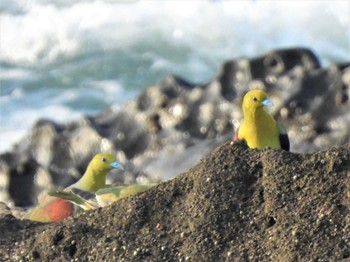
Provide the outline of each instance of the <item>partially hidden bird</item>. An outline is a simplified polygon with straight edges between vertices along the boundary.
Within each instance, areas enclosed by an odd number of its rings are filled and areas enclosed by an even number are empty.
[[[123,169],[122,165],[116,161],[116,157],[111,154],[99,153],[92,158],[83,176],[75,183],[64,189],[64,191],[70,192],[71,188],[76,188],[82,190],[94,192],[106,187],[106,177],[109,171],[113,169]],[[61,198],[51,196],[46,194],[43,198],[39,200],[39,205],[26,213],[23,218],[35,221],[44,222],[57,222],[72,215],[75,210],[74,205],[70,202]]]
[[[70,191],[52,190],[48,192],[49,195],[69,201],[75,205],[85,210],[89,210],[97,208],[106,206],[123,198],[131,196],[145,191],[156,185],[157,184],[135,184],[131,185],[127,185],[111,187],[104,188],[99,190],[95,192],[81,190],[76,188],[71,188]]]
[[[272,104],[263,90],[252,90],[245,94],[242,105],[243,113],[243,120],[233,136],[234,141],[242,141],[247,144],[249,148],[254,148],[258,149],[271,148],[283,149],[289,152],[290,146],[289,139],[286,130],[281,123],[275,121],[271,115],[265,111],[264,106]]]

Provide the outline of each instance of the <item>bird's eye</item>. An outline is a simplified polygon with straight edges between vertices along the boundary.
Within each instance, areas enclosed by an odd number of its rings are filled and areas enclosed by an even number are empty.
[[[101,160],[102,162],[106,162],[106,158],[102,158]]]
[[[255,102],[257,102],[259,100],[255,97],[254,97],[251,99]]]

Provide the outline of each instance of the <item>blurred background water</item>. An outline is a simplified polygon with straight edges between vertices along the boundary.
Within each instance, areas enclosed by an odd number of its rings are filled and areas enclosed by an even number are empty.
[[[63,123],[77,118],[83,114],[92,114],[111,108],[117,108],[130,99],[136,96],[145,88],[156,83],[163,77],[169,74],[175,74],[195,83],[205,83],[217,74],[220,64],[227,60],[242,57],[252,57],[261,55],[273,49],[299,46],[311,48],[320,57],[323,67],[335,63],[350,61],[350,1],[344,1],[180,1],[131,1],[111,0],[107,1],[37,0],[1,0],[0,8],[0,152],[6,151],[25,134],[33,123],[40,118],[49,118]]]

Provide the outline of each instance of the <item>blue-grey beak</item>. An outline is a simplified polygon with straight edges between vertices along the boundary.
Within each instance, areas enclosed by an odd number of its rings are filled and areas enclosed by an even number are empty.
[[[113,162],[109,165],[111,165],[111,167],[118,169],[124,170],[123,166],[118,162]]]
[[[263,105],[272,105],[272,102],[268,99],[266,99],[261,102]]]

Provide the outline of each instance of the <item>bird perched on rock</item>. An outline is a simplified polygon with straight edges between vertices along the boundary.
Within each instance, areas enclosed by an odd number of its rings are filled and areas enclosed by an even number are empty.
[[[273,117],[264,110],[264,106],[272,104],[263,90],[251,90],[244,97],[242,106],[243,112],[243,120],[242,122],[236,131],[234,137],[234,141],[242,141],[246,143],[249,148],[255,148],[259,149],[268,148],[280,148],[289,151],[290,145],[287,133],[284,127],[279,123],[275,121]]]
[[[122,168],[121,164],[117,162],[115,156],[111,154],[106,154],[100,153],[93,157],[86,170],[83,176],[74,184],[68,187],[64,190],[69,192],[71,188],[76,188],[87,191],[95,192],[101,189],[107,187],[105,182],[107,173],[111,170],[115,168]],[[45,195],[44,199],[40,201],[38,206],[28,212],[23,218],[35,221],[46,222],[56,222],[60,221],[74,213],[74,206],[68,201],[64,199]]]
[[[76,188],[72,188],[68,191],[53,190],[48,192],[48,195],[67,200],[85,210],[94,209],[98,207],[103,207],[121,199],[130,196],[143,192],[156,185],[157,184],[143,184],[145,185],[138,184],[133,185],[129,185],[112,187],[99,189],[98,191],[94,192],[81,190]]]

